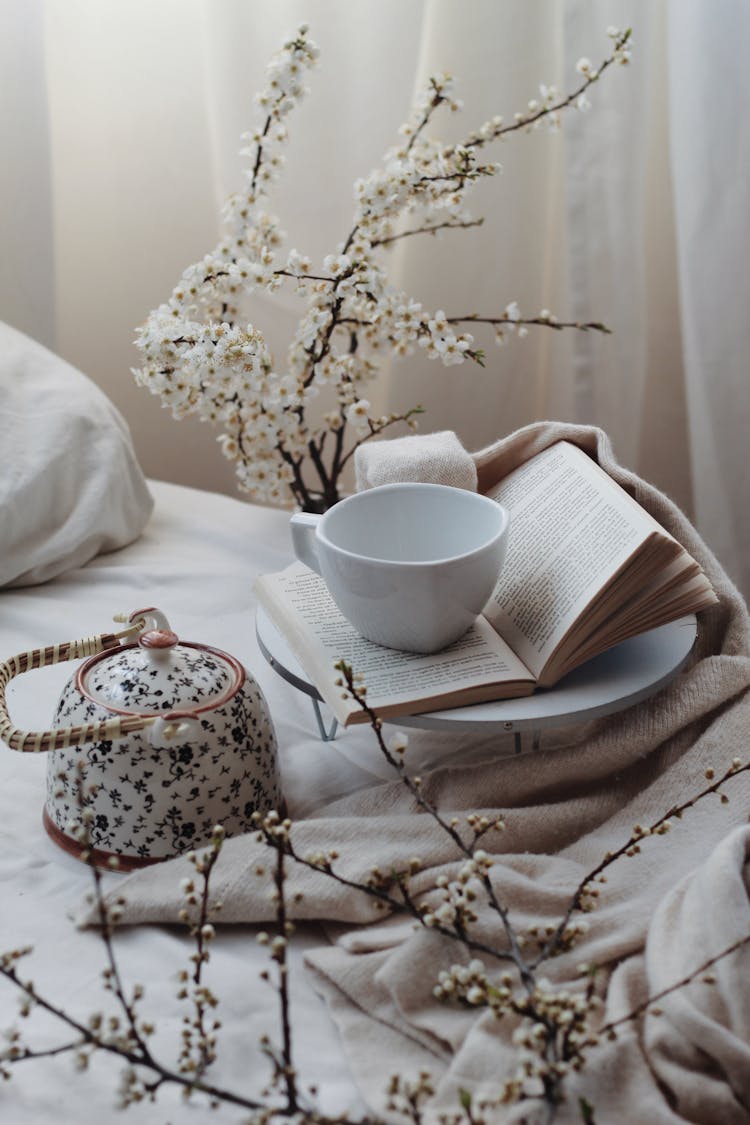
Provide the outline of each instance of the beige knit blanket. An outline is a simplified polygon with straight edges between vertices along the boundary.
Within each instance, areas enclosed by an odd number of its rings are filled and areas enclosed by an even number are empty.
[[[667,498],[617,464],[605,435],[595,429],[547,423],[528,427],[474,456],[481,490],[555,440],[566,437],[589,452],[700,561],[720,596],[720,605],[702,615],[694,657],[675,683],[647,702],[581,729],[575,744],[546,737],[540,751],[466,767],[441,768],[424,778],[424,792],[444,813],[502,809],[507,827],[494,846],[493,884],[516,926],[557,921],[582,877],[628,838],[635,823],[648,824],[705,785],[705,769],[723,770],[735,756],[747,762],[750,749],[750,628],[744,603],[692,526]],[[321,874],[295,868],[289,889],[303,892],[297,915],[338,922],[335,942],[309,957],[310,968],[338,1023],[353,1072],[369,1105],[381,1109],[384,1083],[395,1070],[409,1076],[426,1066],[438,1086],[433,1111],[455,1111],[461,1087],[491,1095],[517,1066],[511,1024],[484,1011],[447,1006],[432,995],[437,973],[457,960],[456,948],[439,936],[397,916],[382,919],[369,899],[344,890]],[[627,1013],[750,932],[750,783],[745,772],[730,781],[726,806],[714,795],[689,810],[667,835],[646,840],[639,855],[618,860],[610,869],[586,937],[576,948],[549,961],[543,973],[557,986],[576,981],[580,962],[601,965],[606,1021]],[[660,1001],[663,1014],[631,1022],[615,1041],[592,1050],[585,1070],[569,1079],[557,1121],[581,1122],[580,1096],[593,1106],[596,1124],[655,1125],[687,1121],[726,1125],[750,1121],[750,946],[746,945],[714,967],[715,985],[700,979]],[[424,865],[413,886],[418,896],[434,894],[438,877],[458,870],[454,847],[430,816],[419,813],[406,789],[396,781],[360,792],[293,826],[293,838],[300,853],[336,848],[341,870],[350,878],[418,856]],[[247,836],[228,841],[215,871],[214,891],[224,902],[223,922],[271,918],[269,882],[252,874],[262,846]],[[174,921],[179,905],[178,881],[189,869],[180,858],[130,876],[116,888],[127,900],[124,922]],[[543,1120],[529,1103],[496,1112],[493,1121]],[[483,910],[478,930],[502,942],[495,918]],[[378,467],[365,461],[359,467],[362,484],[377,483]],[[467,455],[452,445],[456,471],[465,477]],[[414,459],[401,443],[407,474]]]

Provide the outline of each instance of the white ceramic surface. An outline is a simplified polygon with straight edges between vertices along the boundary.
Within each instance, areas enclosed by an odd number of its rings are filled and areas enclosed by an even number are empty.
[[[322,516],[295,514],[290,523],[296,556],[322,576],[338,608],[363,636],[377,643],[407,651],[435,652],[453,642],[467,630],[489,599],[502,566],[507,545],[509,518],[505,508],[479,494],[434,483],[400,483],[381,486],[347,497]]]
[[[77,855],[76,827],[81,819],[80,765],[90,820],[90,837],[98,863],[115,854],[124,868],[163,859],[207,842],[215,824],[222,824],[228,837],[252,830],[252,813],[281,807],[276,736],[261,688],[235,657],[206,645],[180,641],[160,611],[149,609],[130,615],[146,617],[147,627],[136,642],[92,656],[70,677],[62,692],[54,718],[56,728],[95,723],[121,715],[158,716],[153,724],[116,741],[106,739],[49,751],[45,824],[54,841]]]

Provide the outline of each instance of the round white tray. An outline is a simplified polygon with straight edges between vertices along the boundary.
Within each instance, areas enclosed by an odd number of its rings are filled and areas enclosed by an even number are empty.
[[[625,641],[581,666],[550,689],[541,689],[531,696],[409,716],[398,716],[397,725],[428,729],[459,730],[465,733],[487,733],[494,727],[507,732],[535,731],[567,724],[582,722],[614,713],[645,699],[670,682],[686,663],[697,634],[696,615],[689,615]],[[284,638],[263,609],[259,608],[256,615],[256,633],[261,651],[274,669],[293,686],[317,700],[321,698],[315,686],[310,682]]]

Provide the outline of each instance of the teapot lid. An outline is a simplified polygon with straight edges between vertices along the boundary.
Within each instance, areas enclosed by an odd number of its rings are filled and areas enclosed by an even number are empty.
[[[228,701],[241,687],[245,678],[244,668],[233,656],[206,645],[181,641],[171,629],[165,616],[156,609],[139,610],[129,616],[131,621],[144,620],[144,628],[136,642],[114,650],[106,650],[85,662],[76,673],[76,686],[83,695],[115,712],[146,715],[212,710]]]

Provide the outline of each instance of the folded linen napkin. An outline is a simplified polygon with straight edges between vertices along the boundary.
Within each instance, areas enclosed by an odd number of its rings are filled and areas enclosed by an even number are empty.
[[[705,785],[705,770],[747,760],[750,729],[750,626],[746,606],[694,529],[667,498],[617,464],[605,435],[591,428],[540,422],[475,455],[480,490],[552,442],[566,437],[586,450],[679,540],[704,567],[721,601],[702,616],[692,663],[671,686],[639,706],[591,724],[573,741],[546,736],[539,752],[438,770],[424,777],[423,793],[447,815],[502,810],[507,828],[493,843],[492,883],[517,928],[557,921],[581,878],[629,837],[635,823],[646,825]],[[456,948],[432,931],[413,928],[398,917],[381,918],[370,900],[305,869],[291,869],[291,891],[303,894],[296,915],[344,923],[334,945],[307,958],[338,1025],[355,1076],[368,1103],[382,1111],[384,1086],[393,1070],[412,1076],[426,1065],[435,1078],[434,1113],[454,1111],[461,1087],[490,1095],[517,1067],[512,1025],[481,1012],[445,1006],[432,995],[437,973],[457,960]],[[613,864],[583,942],[544,965],[546,978],[562,986],[577,980],[579,962],[599,965],[607,1019],[615,1019],[750,931],[748,885],[750,774],[733,778],[728,806],[708,797],[689,810],[667,835],[644,840],[640,854]],[[582,1074],[572,1076],[557,1120],[580,1122],[579,1095],[593,1105],[597,1122],[747,1122],[750,1118],[747,1013],[750,1009],[747,949],[724,961],[711,992],[701,981],[663,1004],[664,1015],[626,1027],[615,1043],[598,1046]],[[416,897],[435,901],[441,876],[455,873],[459,860],[444,833],[398,782],[388,782],[343,799],[291,829],[299,852],[338,850],[343,874],[363,879],[374,862],[383,868],[419,855],[423,867],[412,888]],[[251,836],[228,841],[215,870],[215,894],[225,902],[222,921],[264,921],[272,917],[270,877],[253,874],[265,850]],[[128,876],[115,890],[126,897],[123,922],[174,921],[181,904],[178,882],[189,871],[186,859],[178,859]],[[484,908],[476,932],[498,941],[498,919]],[[497,1121],[536,1120],[529,1102],[498,1115]]]
[[[415,435],[379,442],[368,442],[358,447],[355,453],[356,486],[358,491],[384,484],[406,481],[437,483],[473,491],[477,491],[477,472],[473,457],[464,448],[455,433],[447,431],[424,435]]]

